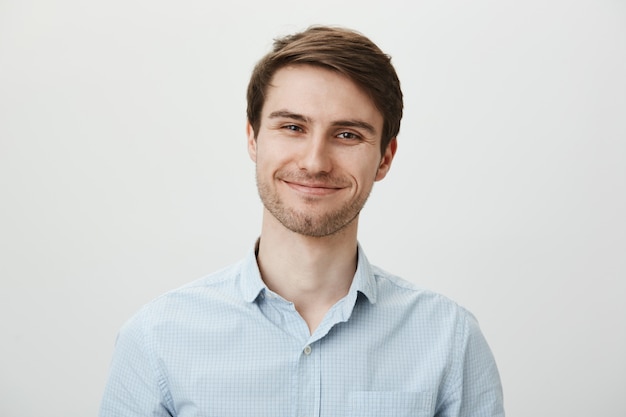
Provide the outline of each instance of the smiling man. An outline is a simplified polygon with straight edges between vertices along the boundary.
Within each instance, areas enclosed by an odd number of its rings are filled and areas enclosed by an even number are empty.
[[[145,306],[120,330],[100,416],[338,416],[504,416],[498,369],[473,315],[447,298],[416,286],[370,264],[357,240],[359,214],[375,183],[388,174],[396,151],[402,111],[402,91],[390,58],[365,36],[343,28],[314,27],[276,41],[273,50],[256,65],[248,89],[248,152],[256,167],[258,189],[264,208],[260,237],[241,262],[166,294]]]

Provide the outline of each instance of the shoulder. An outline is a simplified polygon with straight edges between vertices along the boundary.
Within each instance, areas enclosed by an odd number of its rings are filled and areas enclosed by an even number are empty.
[[[372,265],[371,269],[378,291],[379,301],[386,302],[399,302],[403,301],[407,303],[433,308],[440,310],[448,310],[453,311],[463,316],[467,315],[473,317],[469,311],[454,300],[445,295],[407,280],[391,273],[379,267]]]
[[[429,343],[434,344],[439,340],[441,349],[451,348],[455,355],[461,354],[468,349],[489,354],[489,350],[477,319],[471,311],[445,295],[420,286],[377,267],[372,267],[373,274],[377,284],[378,292],[376,304],[382,314],[399,317],[402,323],[413,331],[424,331],[428,333]]]
[[[376,301],[373,307],[383,316],[389,316],[401,318],[402,322],[413,328],[428,329],[439,334],[447,333],[450,338],[457,340],[467,339],[471,333],[480,332],[477,320],[471,311],[446,295],[440,293],[424,287],[388,272],[377,266],[371,266],[372,276],[376,286]]]
[[[229,266],[179,287],[171,290],[159,296],[145,304],[129,319],[125,326],[138,326],[148,328],[159,326],[170,326],[183,325],[200,320],[204,317],[217,314],[229,305],[241,303],[242,298],[240,294],[239,278],[242,267],[242,262],[238,262]]]
[[[400,344],[398,351],[410,351],[414,360],[422,366],[426,362],[431,369],[440,369],[443,403],[450,404],[457,403],[463,410],[460,414],[467,415],[467,410],[478,409],[484,410],[484,415],[496,415],[487,411],[488,406],[501,410],[502,396],[498,372],[493,356],[475,317],[468,309],[445,295],[420,286],[388,272],[374,265],[371,269],[378,290],[376,303],[370,306],[372,311],[377,310],[384,319],[384,328],[393,330],[394,338],[385,337],[391,344],[394,339]]]

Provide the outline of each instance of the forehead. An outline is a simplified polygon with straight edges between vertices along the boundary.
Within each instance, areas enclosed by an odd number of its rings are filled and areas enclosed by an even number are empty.
[[[263,118],[278,110],[288,110],[320,121],[345,118],[363,120],[375,126],[379,134],[382,128],[383,117],[366,91],[348,77],[333,70],[311,65],[290,65],[277,70],[272,78],[267,90],[262,113]]]

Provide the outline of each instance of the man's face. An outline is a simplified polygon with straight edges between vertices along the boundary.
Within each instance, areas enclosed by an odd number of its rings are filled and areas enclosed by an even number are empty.
[[[276,72],[268,89],[257,138],[248,124],[248,147],[251,158],[256,162],[256,171],[259,193],[266,210],[285,227],[294,232],[308,236],[322,237],[334,234],[350,225],[356,228],[356,220],[371,191],[374,182],[385,177],[395,153],[396,143],[395,138],[384,154],[380,153],[380,146],[383,118],[369,97],[351,80],[333,71],[306,65],[284,67]]]

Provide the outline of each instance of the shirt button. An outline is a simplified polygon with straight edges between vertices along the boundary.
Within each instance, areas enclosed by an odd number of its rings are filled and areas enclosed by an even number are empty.
[[[312,349],[310,345],[307,345],[304,349],[304,351],[303,349],[304,354],[308,356],[311,353]]]

